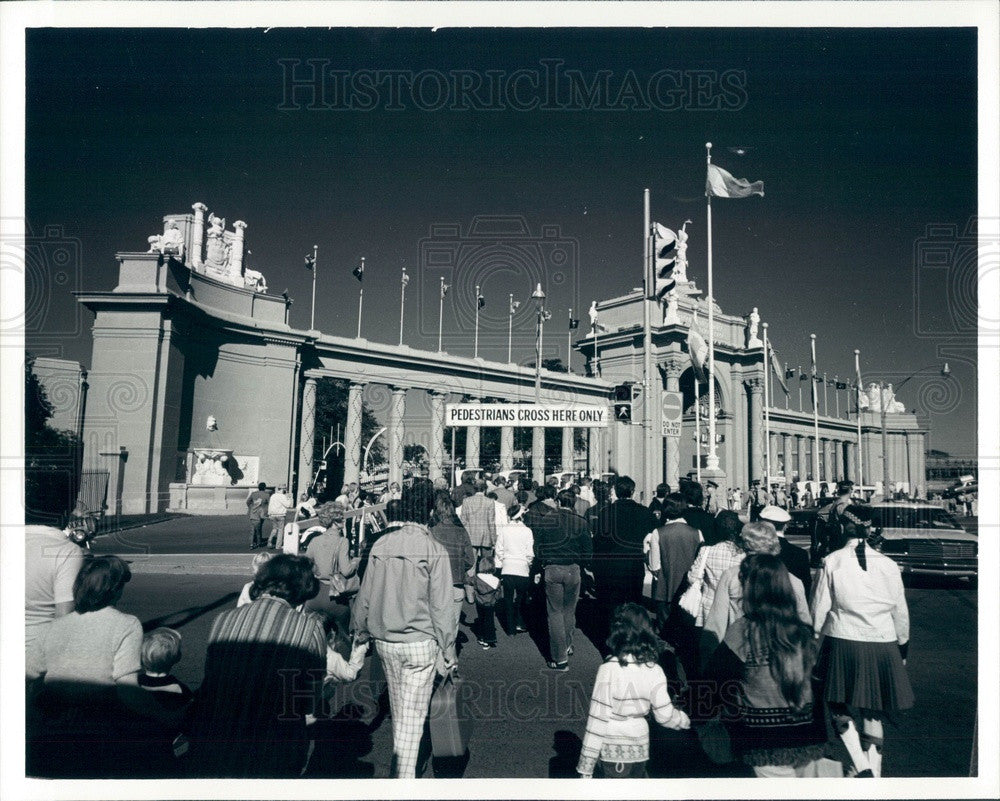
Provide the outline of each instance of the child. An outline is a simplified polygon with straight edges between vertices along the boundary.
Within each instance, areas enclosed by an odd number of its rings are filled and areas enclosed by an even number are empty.
[[[333,623],[329,638],[329,643],[327,653],[327,667],[326,682],[346,682],[353,681],[364,664],[364,660],[368,647],[368,637],[357,637],[351,645],[346,635]],[[350,646],[350,658],[346,659],[342,654],[347,651]]]
[[[186,685],[170,673],[171,668],[181,659],[181,635],[175,630],[163,626],[144,635],[141,647],[140,655],[142,670],[138,677],[138,685],[153,693],[159,704],[171,709],[177,709],[187,705],[192,698],[192,693]]]
[[[269,561],[272,555],[267,552],[261,552],[254,556],[252,562],[252,573],[255,577],[262,566]],[[253,584],[252,580],[246,583],[242,589],[236,605],[238,607],[251,603],[250,590]]]
[[[581,777],[590,778],[598,761],[606,778],[645,778],[649,751],[649,731],[646,717],[651,709],[657,722],[664,727],[680,730],[690,728],[688,715],[672,706],[665,675],[658,662],[661,647],[655,635],[647,612],[639,604],[629,603],[618,606],[614,611],[610,634],[607,641],[611,654],[598,670],[592,697],[585,735],[577,769]]]

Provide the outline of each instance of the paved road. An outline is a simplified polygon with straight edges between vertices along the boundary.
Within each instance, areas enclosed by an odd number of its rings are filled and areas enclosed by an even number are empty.
[[[551,675],[530,635],[508,638],[500,631],[500,648],[484,653],[471,638],[461,653],[461,673],[474,687],[477,723],[467,765],[435,766],[471,778],[572,776],[583,732],[588,699],[600,657],[592,643],[578,633],[576,651],[570,673]],[[886,776],[968,776],[976,701],[976,591],[962,585],[925,583],[907,589],[913,627],[908,667],[917,698],[917,708],[901,716],[899,728],[888,730],[885,754]],[[137,573],[127,588],[120,607],[139,616],[147,626],[172,625],[184,635],[184,656],[176,671],[179,677],[195,687],[200,681],[207,631],[215,614],[231,606],[248,575]],[[312,776],[386,776],[391,752],[391,722],[384,719],[371,733],[359,723],[341,723],[321,731]],[[668,735],[655,740],[660,758],[650,767],[653,775],[686,776],[733,775],[708,761],[694,742],[687,738]],[[577,618],[586,625],[588,610],[583,606]],[[199,518],[197,530],[214,519]]]

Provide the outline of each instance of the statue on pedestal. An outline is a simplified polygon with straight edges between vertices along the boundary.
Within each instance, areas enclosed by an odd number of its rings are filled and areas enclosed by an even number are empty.
[[[228,269],[230,254],[230,246],[225,237],[225,219],[210,213],[209,220],[210,227],[207,233],[206,255],[205,264],[206,268],[217,277],[226,276]]]
[[[267,285],[266,280],[261,272],[251,269],[245,269],[243,278],[245,288],[250,289],[255,292],[265,294],[267,293]]]
[[[149,252],[158,252],[162,254],[176,255],[182,261],[184,252],[184,244],[183,235],[179,229],[176,221],[172,220],[167,223],[163,234],[150,236],[147,240],[150,246]]]
[[[677,234],[676,257],[673,272],[673,277],[677,283],[685,283],[689,280],[686,273],[687,265],[687,259],[686,254],[689,236],[686,232],[686,225],[692,222],[687,219]]]
[[[747,332],[748,336],[747,347],[752,348],[763,347],[763,343],[758,335],[760,318],[757,307],[754,307],[748,318],[747,325]]]

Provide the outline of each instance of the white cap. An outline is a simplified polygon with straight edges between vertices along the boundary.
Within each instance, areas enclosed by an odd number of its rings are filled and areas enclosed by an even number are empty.
[[[763,508],[759,514],[760,519],[778,523],[783,523],[788,522],[792,519],[788,512],[780,507],[773,505],[768,505]]]

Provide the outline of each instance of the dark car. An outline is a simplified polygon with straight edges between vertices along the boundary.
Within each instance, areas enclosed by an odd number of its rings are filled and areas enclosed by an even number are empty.
[[[964,577],[976,577],[978,572],[978,535],[965,530],[949,512],[935,505],[913,502],[884,502],[872,505],[872,531],[869,544],[895,561],[903,573]]]

